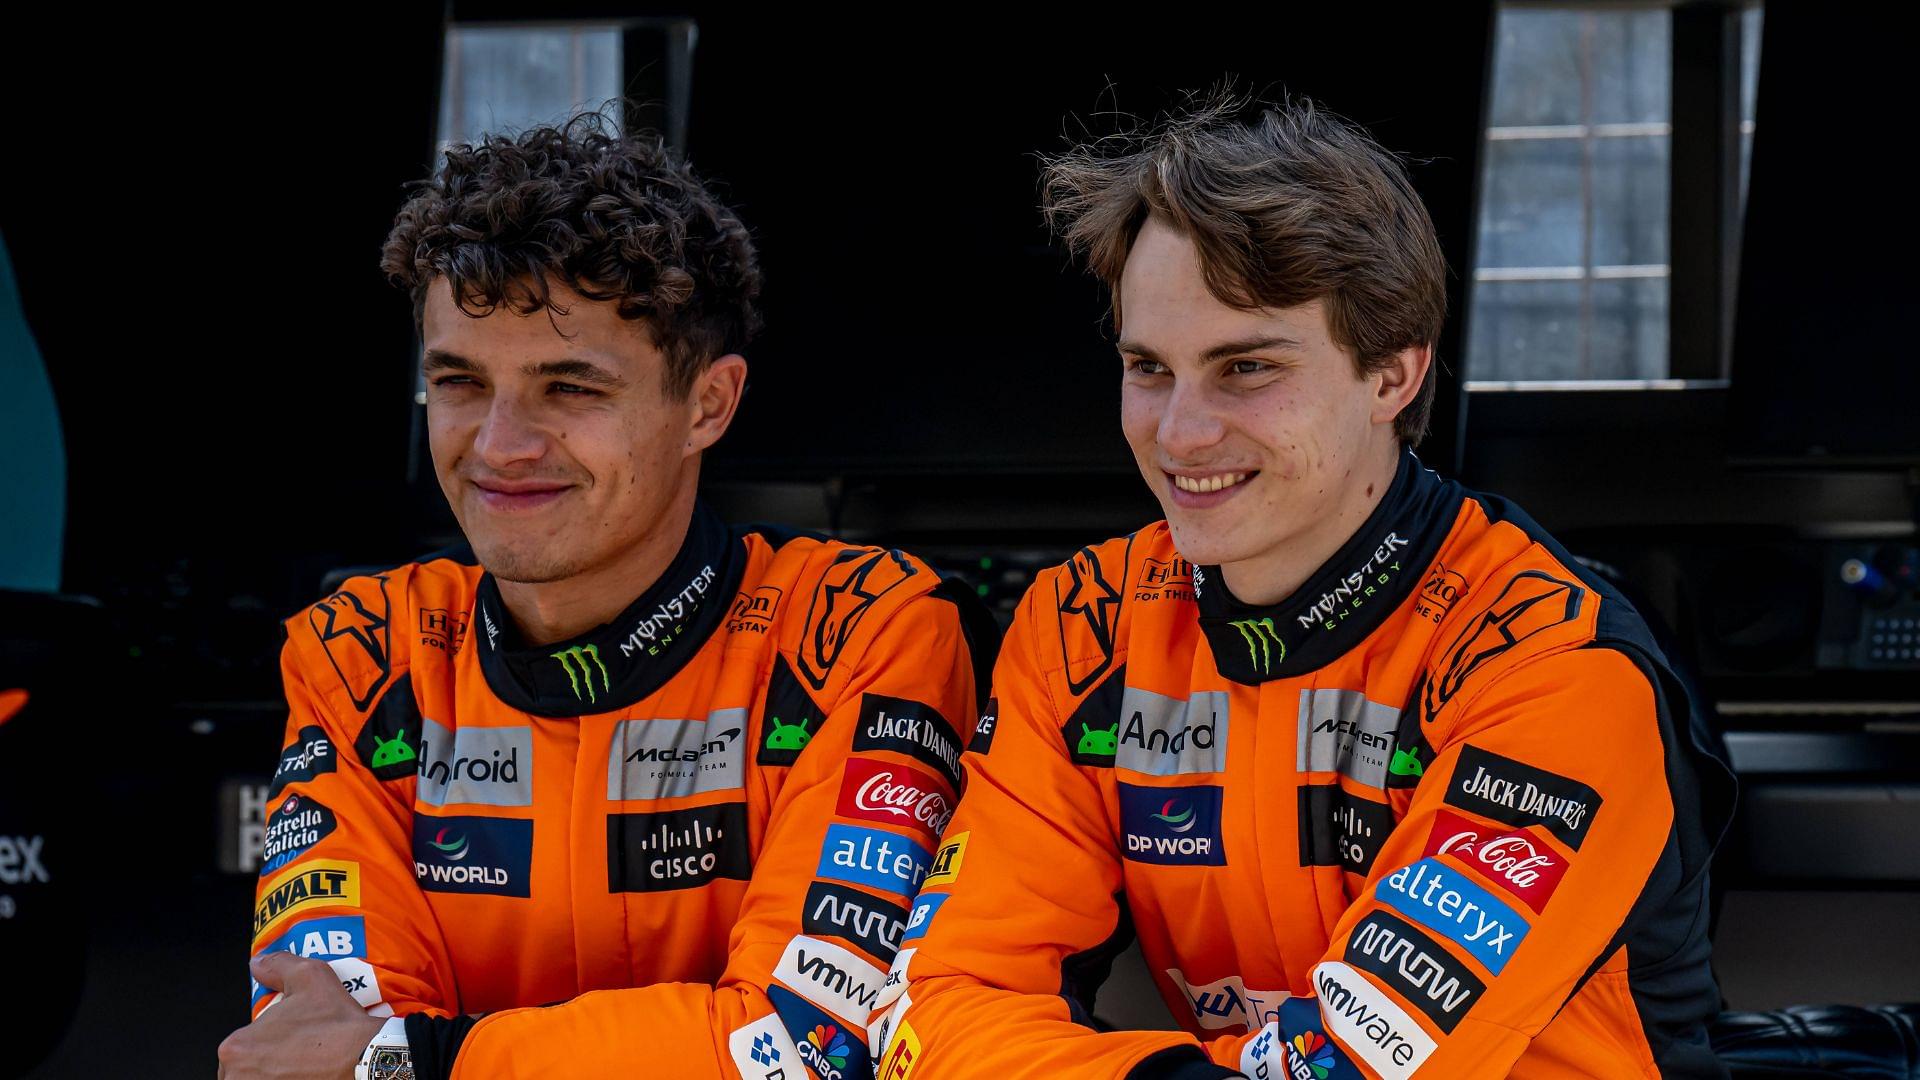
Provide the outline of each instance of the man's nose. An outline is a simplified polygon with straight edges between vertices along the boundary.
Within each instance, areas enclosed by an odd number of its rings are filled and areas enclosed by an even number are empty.
[[[1204,387],[1176,382],[1167,397],[1157,430],[1157,439],[1162,449],[1175,460],[1188,461],[1222,441],[1226,428],[1214,403]]]
[[[547,446],[547,433],[527,412],[516,399],[508,395],[496,395],[475,437],[474,450],[487,466],[498,469],[520,462],[538,459],[543,455]]]

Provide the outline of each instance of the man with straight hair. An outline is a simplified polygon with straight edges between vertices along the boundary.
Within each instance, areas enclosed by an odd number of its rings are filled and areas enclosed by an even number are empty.
[[[1167,519],[1089,548],[1038,578],[1021,603],[994,673],[994,697],[965,756],[968,790],[914,906],[876,1033],[885,1080],[1004,1075],[1254,1078],[1719,1075],[1702,1026],[1719,1004],[1707,957],[1707,864],[1730,810],[1730,774],[1694,737],[1695,707],[1634,608],[1510,503],[1434,475],[1415,458],[1434,396],[1433,350],[1444,320],[1446,267],[1429,218],[1400,163],[1359,130],[1304,101],[1250,111],[1216,98],[1127,139],[1095,143],[1049,161],[1045,186],[1050,222],[1112,291],[1126,438]],[[1183,1033],[1099,1031],[1091,1020],[1093,992],[1133,934]]]
[[[421,328],[433,466],[469,546],[359,578],[288,621],[282,667],[291,715],[270,794],[265,859],[251,926],[254,1021],[220,1046],[223,1077],[518,1077],[635,1075],[842,1079],[869,1069],[864,1027],[958,789],[960,749],[976,715],[974,666],[957,597],[927,566],[902,552],[727,525],[696,497],[702,456],[726,431],[743,391],[761,276],[745,226],[657,139],[612,135],[593,117],[455,148],[398,214],[381,265],[413,298]]]

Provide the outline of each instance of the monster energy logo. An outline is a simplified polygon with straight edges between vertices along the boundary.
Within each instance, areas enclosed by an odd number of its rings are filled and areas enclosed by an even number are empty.
[[[1269,673],[1274,660],[1285,661],[1285,645],[1278,634],[1271,617],[1256,619],[1232,620],[1230,625],[1237,629],[1245,640],[1249,651],[1249,661],[1258,667],[1262,674]],[[1277,657],[1272,654],[1277,650]]]
[[[607,672],[599,657],[596,645],[590,644],[583,646],[575,646],[549,654],[559,660],[567,674],[576,700],[581,697],[580,681],[585,680],[588,701],[597,703],[597,697],[592,682],[593,669],[598,668],[602,681],[601,690],[609,690],[609,682]],[[588,667],[588,659],[592,660],[593,668]]]

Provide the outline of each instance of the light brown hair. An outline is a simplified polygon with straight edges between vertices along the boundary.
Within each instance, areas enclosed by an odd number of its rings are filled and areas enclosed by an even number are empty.
[[[1043,205],[1048,225],[1111,291],[1116,327],[1121,317],[1118,287],[1130,248],[1148,216],[1157,217],[1195,243],[1207,289],[1224,304],[1241,309],[1285,308],[1320,299],[1335,343],[1352,351],[1360,376],[1382,368],[1402,349],[1434,345],[1444,323],[1446,265],[1433,225],[1401,162],[1355,125],[1298,96],[1277,104],[1256,104],[1226,91],[1217,91],[1139,130],[1089,141],[1044,161]],[[1430,365],[1419,393],[1395,419],[1396,433],[1407,446],[1417,446],[1428,431],[1438,364]]]

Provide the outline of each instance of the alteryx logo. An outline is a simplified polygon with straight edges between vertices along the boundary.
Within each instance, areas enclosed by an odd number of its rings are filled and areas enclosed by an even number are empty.
[[[589,703],[597,702],[597,694],[594,687],[594,674],[598,673],[600,681],[600,692],[607,692],[610,686],[607,670],[601,661],[596,645],[590,644],[582,646],[574,646],[557,651],[549,655],[560,663],[567,676],[574,696],[578,699],[585,698]]]
[[[1221,831],[1222,788],[1215,786],[1149,787],[1118,783],[1124,858],[1132,861],[1168,865],[1225,865]]]
[[[1271,616],[1266,618],[1234,620],[1229,624],[1236,629],[1245,641],[1248,651],[1249,663],[1263,675],[1270,674],[1275,663],[1284,662],[1286,651],[1285,642],[1280,638]]]
[[[1495,976],[1502,971],[1531,928],[1513,909],[1459,872],[1433,858],[1426,858],[1383,877],[1375,886],[1375,897],[1407,916],[1459,944]]]

